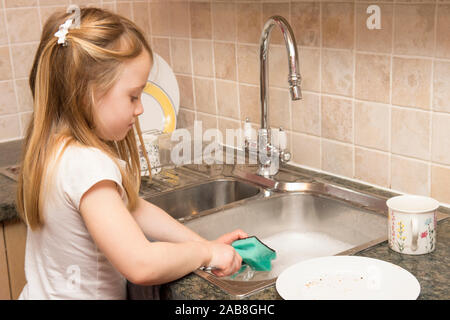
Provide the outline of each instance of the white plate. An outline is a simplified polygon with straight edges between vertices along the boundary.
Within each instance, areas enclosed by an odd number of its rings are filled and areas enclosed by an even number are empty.
[[[154,63],[150,72],[147,84],[142,95],[142,100],[144,112],[139,118],[141,130],[143,132],[151,130],[159,130],[163,132],[172,132],[176,127],[176,118],[179,108],[180,97],[178,84],[175,76],[172,70],[165,60],[157,54],[153,53],[154,59]]]
[[[420,294],[420,285],[418,281],[411,273],[396,265],[377,259],[355,256],[329,256],[302,261],[286,269],[281,273],[276,282],[276,289],[282,298],[288,300],[415,300]]]

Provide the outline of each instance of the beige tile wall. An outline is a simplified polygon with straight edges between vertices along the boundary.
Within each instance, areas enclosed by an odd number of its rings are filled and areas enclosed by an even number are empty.
[[[288,132],[288,146],[293,155],[292,163],[402,192],[432,196],[450,205],[450,0],[322,1],[293,0],[209,1],[180,0],[112,1],[77,1],[76,3],[103,5],[131,18],[147,30],[153,49],[170,63],[177,76],[181,92],[181,106],[178,121],[178,127],[192,126],[194,119],[203,120],[203,128],[216,127],[222,130],[241,126],[248,116],[256,129],[260,124],[259,83],[259,38],[264,21],[273,14],[283,15],[290,22],[297,40],[302,78],[303,101],[290,101],[287,86],[287,59],[280,31],[274,29],[270,51],[270,125],[284,127]],[[47,0],[0,0],[0,141],[19,139],[30,113],[32,104],[27,85],[27,77],[44,19],[53,10],[63,8],[73,1]],[[370,30],[366,27],[367,7],[376,3],[381,9],[381,30]]]
[[[50,14],[57,10],[66,10],[70,4],[76,4],[82,6],[98,6],[108,8],[134,20],[150,35],[148,1],[134,1],[70,0],[0,0],[0,142],[14,140],[22,138],[33,108],[32,98],[28,83],[28,78],[33,60],[39,41],[43,25]]]
[[[450,1],[422,1],[150,1],[150,9],[168,17],[167,28],[160,28],[158,21],[152,20],[152,38],[154,49],[172,64],[182,86],[182,106],[179,119],[182,126],[191,126],[194,119],[206,121],[209,125],[221,129],[241,125],[248,116],[256,129],[260,119],[259,84],[259,37],[264,21],[273,14],[280,14],[290,20],[299,48],[304,100],[291,102],[287,89],[287,59],[280,32],[274,30],[270,52],[270,125],[283,126],[289,133],[289,147],[293,155],[293,163],[402,192],[434,196],[442,202],[450,203],[450,50]],[[382,29],[370,31],[366,26],[368,6],[374,3],[380,6]],[[180,29],[185,30],[183,36],[176,33]],[[186,15],[180,15],[179,10],[185,10]]]

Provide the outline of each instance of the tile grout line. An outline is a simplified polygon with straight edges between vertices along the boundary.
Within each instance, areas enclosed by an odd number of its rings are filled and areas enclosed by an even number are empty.
[[[323,11],[322,4],[320,1],[319,6],[319,131],[320,135],[319,154],[319,168],[323,171],[323,150],[322,127],[322,104],[323,100],[322,81],[322,76],[323,46],[323,27],[322,29]]]
[[[415,59],[432,60],[434,59],[440,61],[449,62],[450,58],[429,56],[425,55],[420,55],[396,53],[379,51],[374,51],[358,50],[357,48],[356,53],[380,56],[389,56],[393,55],[395,57],[408,59]],[[347,52],[352,49],[329,47],[323,47],[330,51],[343,52]],[[259,44],[255,42],[239,42],[240,45],[251,46],[259,46]],[[320,45],[316,46],[298,45],[299,47],[309,49],[321,49]],[[235,43],[235,41],[227,40],[214,40],[218,43],[229,44]],[[285,45],[276,43],[270,43],[270,47],[285,48]],[[189,40],[189,37],[183,37],[175,36],[171,38],[179,40]],[[159,35],[154,35],[155,38],[167,38],[170,36]],[[207,38],[198,38],[198,40],[212,40]],[[14,10],[14,8],[10,8],[12,9],[7,10]]]
[[[172,67],[173,69],[173,63],[172,46],[172,39],[174,38],[172,34],[171,33],[168,39],[169,47],[169,54],[170,64]],[[190,7],[189,2],[187,2],[188,10],[188,14],[189,16]],[[149,9],[151,15],[151,7],[149,2]],[[189,18],[189,25],[190,23],[190,16]],[[170,24],[173,21],[169,21]],[[190,34],[190,29],[188,31]]]
[[[134,3],[132,0],[130,3],[130,9],[131,13],[130,11],[130,16],[133,22],[135,22],[134,15]]]
[[[394,154],[396,157],[411,161],[420,162],[418,163],[427,164],[431,162],[426,159],[419,158],[403,154],[395,153]],[[389,151],[368,146],[357,144],[356,146],[361,149],[381,154],[389,155]],[[330,138],[323,137],[324,140],[343,146],[351,146],[352,144],[348,142],[343,141]],[[310,133],[298,131],[292,131],[293,134],[301,136],[308,137],[316,139],[320,139],[321,137]],[[444,163],[434,162],[432,160],[431,164],[444,168],[450,169],[450,166]]]
[[[355,102],[378,104],[389,106],[391,105],[389,102],[376,101],[372,100],[367,100],[359,98],[353,98],[349,96],[344,96],[337,94],[323,92],[322,96],[349,101],[355,100]],[[428,112],[430,111],[423,108],[409,106],[391,104],[395,108],[420,112]],[[317,91],[303,90],[302,88],[302,93],[304,92],[313,95],[317,96],[321,95],[321,93]],[[290,90],[284,87],[270,86],[271,89],[288,92]],[[239,83],[248,87],[259,88],[259,85],[254,84],[250,83],[241,82]],[[434,111],[433,109],[433,113],[438,114],[446,115],[450,115],[450,113],[445,111]],[[203,76],[195,76],[199,79],[212,80],[212,78]],[[175,72],[176,75],[189,76],[189,73]],[[219,79],[224,82],[233,83],[233,80],[223,79]]]
[[[428,194],[431,198],[432,194],[432,171],[433,149],[433,121],[434,111],[433,113],[434,107],[434,78],[435,60],[433,59],[431,63],[430,82],[430,105],[429,134],[429,154],[428,177]],[[437,1],[435,5],[434,16],[434,38],[433,42],[434,46],[433,50],[435,56],[436,55],[437,39],[438,10],[438,5]]]
[[[393,107],[392,103],[393,97],[393,63],[394,59],[393,57],[394,53],[395,37],[395,18],[396,6],[395,2],[392,6],[392,22],[391,20],[392,26],[391,41],[390,64],[390,77],[389,82],[390,80],[389,91],[389,110],[388,139],[388,151],[389,149],[388,158],[388,185],[391,189],[392,181],[392,115]]]
[[[356,141],[355,134],[355,110],[356,106],[355,105],[356,83],[356,47],[357,49],[356,40],[357,20],[356,18],[357,14],[357,10],[356,3],[353,3],[353,25],[354,23],[353,30],[353,50],[352,56],[353,54],[353,63],[352,67],[353,67],[352,100],[352,146],[353,144],[352,151],[352,177],[355,178],[356,176],[356,152],[355,139]]]
[[[235,101],[237,109],[237,115],[236,119],[231,116],[224,116],[219,114],[219,106],[217,101],[217,106],[218,128],[220,120],[226,120],[230,121],[234,123],[238,122],[238,130],[242,129],[242,125],[240,101],[240,92],[238,79],[237,56],[237,33],[235,33],[236,37],[235,36],[234,42],[231,42],[234,47],[234,51],[233,62],[235,65],[235,79],[231,80],[223,78],[218,78],[216,72],[215,47],[216,41],[215,32],[216,30],[214,21],[215,21],[213,13],[214,12],[213,7],[220,3],[215,2],[211,0],[211,18],[213,46],[214,60],[214,73],[215,81],[224,82],[222,83],[228,82],[232,85],[235,86],[234,91],[236,95],[236,101]],[[235,2],[230,2],[233,6],[232,10],[233,16],[237,17],[236,16]],[[226,143],[226,133],[227,129],[237,130],[232,128],[225,128],[225,132],[223,138]],[[235,18],[235,29],[237,29],[237,18]],[[234,137],[233,139],[233,148],[234,146]],[[239,137],[236,142],[239,143]],[[216,42],[219,44],[221,42]]]
[[[217,87],[217,81],[215,67],[215,63],[214,42],[214,31],[212,13],[212,2],[209,2],[210,16],[209,14],[211,29],[211,48],[212,62],[211,60],[212,66],[212,75],[214,88],[215,102],[215,107],[216,129],[220,131],[219,128],[219,108],[218,104]],[[222,139],[223,137],[223,132],[222,134]]]
[[[18,95],[16,83],[16,73],[15,71],[13,58],[12,51],[11,39],[8,25],[6,15],[6,0],[2,0],[3,8],[3,17],[7,39],[7,43],[9,54],[9,58],[10,62],[12,79],[11,80],[13,85],[16,103],[16,114],[10,114],[8,115],[12,117],[17,114],[17,118],[19,126],[19,135],[6,140],[2,140],[0,141],[4,142],[12,140],[17,140],[22,139],[22,124],[20,118],[19,106],[18,99]]]
[[[237,31],[237,20],[236,3],[232,1],[231,5],[233,6],[232,8],[234,20],[234,32],[235,30],[234,39],[234,43],[233,41],[234,49],[235,71],[235,78],[234,82],[236,83],[237,89],[237,102],[239,115],[238,116],[240,124],[239,124],[242,129],[244,125],[245,119],[242,119],[241,104],[241,98],[240,85],[239,78],[238,57],[238,52]],[[213,40],[216,41],[216,39]]]
[[[357,55],[358,54],[372,55],[379,56],[392,56],[396,58],[411,59],[432,60],[450,63],[450,58],[440,57],[434,57],[417,55],[397,54],[393,54],[386,52],[375,52],[360,50],[356,50]],[[183,40],[188,41],[191,39],[186,37],[171,36],[157,35],[152,35],[153,38],[170,40],[168,39]],[[327,47],[322,48],[329,51],[342,52],[346,52],[351,51],[351,49],[347,49]],[[240,42],[238,44],[253,47],[259,47],[259,45],[255,43],[250,43]],[[231,41],[219,40],[214,40],[218,43],[227,44],[234,44],[235,42]],[[320,47],[312,46],[299,46],[297,47],[308,49],[315,49],[320,50]],[[21,44],[33,44],[40,41],[23,41],[17,43]],[[285,48],[285,46],[276,43],[270,45],[279,48]],[[196,39],[206,41],[212,39],[202,38]],[[17,10],[14,8],[8,8],[8,10]],[[44,8],[51,8],[51,6],[47,6]],[[0,47],[4,47],[7,45],[0,45]]]
[[[361,50],[354,50],[359,54],[373,55],[380,56],[392,56],[400,58],[409,59],[437,60],[438,61],[449,62],[450,58],[440,57],[436,57],[423,55],[403,54],[399,53],[385,52],[380,51],[380,52]],[[322,47],[330,51],[341,52],[347,52],[351,50],[346,48]],[[321,46],[315,46],[297,45],[301,48],[312,49],[321,49]],[[258,43],[239,42],[240,45],[259,47]],[[222,40],[214,40],[218,43],[229,44],[234,44],[236,41]],[[285,48],[283,44],[272,43],[270,47]],[[189,38],[185,37],[174,36],[173,38],[179,40],[189,40]],[[160,35],[155,35],[154,38],[168,38],[168,36]],[[198,38],[198,40],[212,40],[207,38]]]
[[[40,0],[37,0],[38,17],[39,21],[40,31],[42,34],[43,30],[42,16],[41,9]],[[19,115],[20,133],[20,135],[22,139],[25,138],[24,135],[24,127],[22,121],[22,117]],[[18,108],[19,110],[19,105],[18,96],[17,99]],[[25,78],[29,81],[29,77]],[[31,114],[33,114],[33,111],[31,111]],[[39,44],[38,45],[39,47]]]
[[[11,53],[10,36],[8,30],[7,22],[6,17],[6,5],[5,0],[1,0],[3,5],[3,17],[6,31],[7,35],[10,58],[10,60],[12,72],[13,79],[14,79],[15,78],[15,74],[13,66],[12,57]],[[5,255],[8,273],[9,275],[10,271],[10,265],[8,257],[8,252],[6,246],[6,241],[4,223],[1,224],[2,229],[3,241],[5,245]],[[8,276],[8,281],[10,297],[12,300],[12,288],[11,281]],[[15,90],[15,85],[13,80],[13,85]],[[16,96],[16,104],[17,102],[17,94]],[[20,120],[19,122],[19,130],[20,128]],[[16,139],[14,140],[19,140],[20,138],[20,137]]]
[[[191,18],[192,20],[191,13],[191,1],[189,0],[188,3],[189,8],[188,11],[189,31],[189,36],[188,40],[190,55],[190,63],[191,68],[190,75],[192,79],[193,100],[194,116],[194,122],[198,121],[197,102],[196,91],[196,87],[194,75],[193,59],[192,42],[192,27]],[[171,41],[174,38],[170,37]]]

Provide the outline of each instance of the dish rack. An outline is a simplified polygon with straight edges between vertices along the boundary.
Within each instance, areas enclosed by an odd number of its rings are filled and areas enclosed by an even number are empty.
[[[151,167],[151,172],[152,176],[156,175],[160,173],[162,169],[160,158],[160,143],[159,138],[164,134],[163,131],[156,129],[150,129],[142,132],[142,136],[145,147],[145,150],[149,159]],[[140,160],[141,172],[141,176],[149,176],[149,172],[147,162],[144,155],[144,150],[137,136],[136,139],[138,145],[138,149]]]
[[[170,137],[170,134],[163,133],[161,130],[154,129],[143,132],[142,133],[145,143],[145,135],[151,135],[156,136],[155,143],[149,144],[150,148],[146,147],[149,153],[149,156],[155,160],[153,162],[151,159],[152,170],[152,174],[156,174],[160,173],[163,166],[169,162],[163,159],[167,158],[166,152],[163,152],[161,160],[160,155],[161,157],[159,142],[161,137]],[[0,174],[9,178],[17,182],[20,166],[21,165],[15,164],[2,167],[0,167]],[[146,167],[147,165],[144,157],[140,151],[141,161],[145,162],[145,168],[146,174],[148,177],[148,171]],[[138,145],[140,145],[138,138],[137,140]],[[142,175],[145,175],[145,172],[142,172]]]

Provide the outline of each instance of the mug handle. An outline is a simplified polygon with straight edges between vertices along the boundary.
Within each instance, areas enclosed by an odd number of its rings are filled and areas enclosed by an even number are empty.
[[[412,251],[416,251],[418,247],[418,239],[419,233],[418,226],[418,222],[416,218],[417,217],[412,217],[411,222],[412,237],[411,244],[411,249]]]

